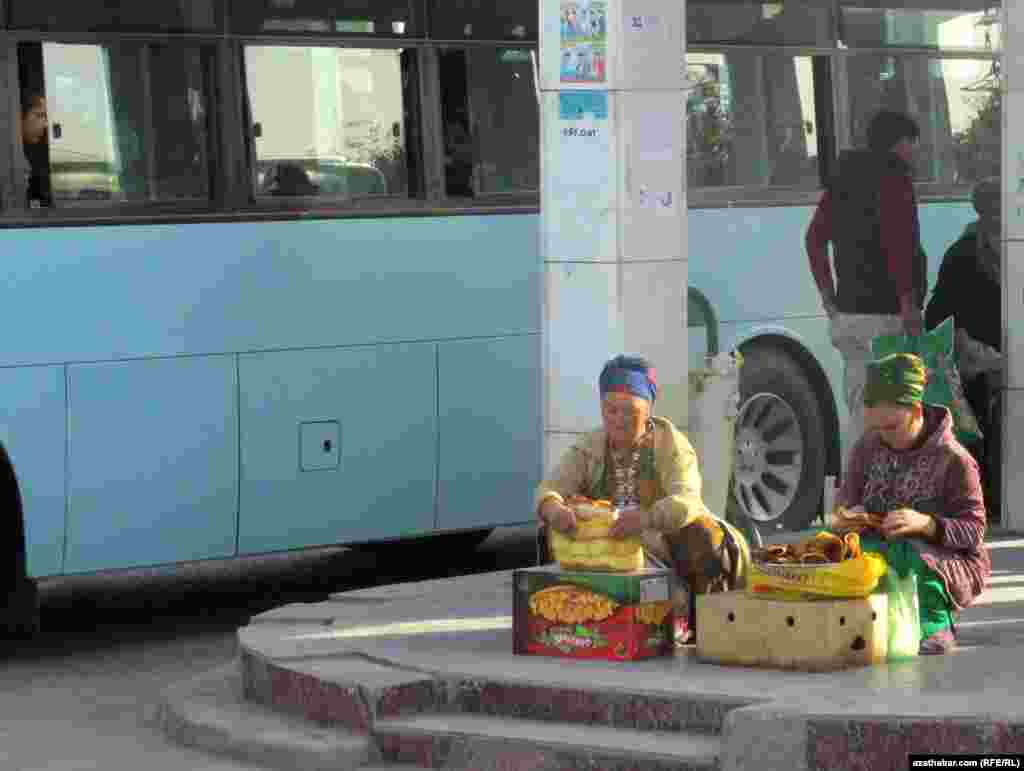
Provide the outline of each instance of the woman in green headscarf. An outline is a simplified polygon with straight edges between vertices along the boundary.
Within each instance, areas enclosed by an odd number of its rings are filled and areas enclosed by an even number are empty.
[[[991,571],[990,555],[984,543],[987,515],[976,461],[955,438],[949,409],[923,403],[927,372],[921,358],[908,354],[895,354],[869,364],[864,397],[866,434],[853,448],[839,498],[834,527],[839,530],[863,528],[863,512],[884,515],[880,525],[861,534],[863,548],[883,554],[893,569],[903,577],[912,571],[917,577],[922,629],[921,654],[940,654],[955,648],[954,614],[974,601],[983,591]]]

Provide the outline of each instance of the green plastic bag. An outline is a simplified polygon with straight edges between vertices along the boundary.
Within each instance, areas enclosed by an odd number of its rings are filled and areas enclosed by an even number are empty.
[[[897,353],[908,353],[920,356],[928,370],[929,375],[924,396],[925,403],[947,407],[952,414],[956,436],[962,444],[971,445],[984,437],[978,420],[966,398],[956,363],[953,318],[948,318],[932,330],[920,336],[890,335],[877,337],[872,342],[872,354],[875,359]]]
[[[917,588],[917,575],[911,572],[901,577],[896,570],[889,570],[886,574],[888,601],[888,660],[901,660],[918,657],[921,635],[920,610]]]

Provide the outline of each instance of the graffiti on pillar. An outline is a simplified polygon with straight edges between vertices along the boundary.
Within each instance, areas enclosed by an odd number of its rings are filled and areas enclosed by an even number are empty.
[[[560,0],[560,33],[561,53],[560,80],[564,83],[603,83],[606,79],[607,49],[607,0]]]

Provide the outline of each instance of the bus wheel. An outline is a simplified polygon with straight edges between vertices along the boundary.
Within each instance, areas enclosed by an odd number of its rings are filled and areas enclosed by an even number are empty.
[[[767,534],[775,530],[802,530],[818,517],[826,467],[825,422],[817,393],[803,369],[793,358],[777,347],[753,346],[743,352],[744,360],[740,381],[741,405],[736,423],[733,492],[740,511],[754,521],[761,532]]]
[[[39,627],[39,604],[36,582],[26,576],[26,567],[23,513],[17,479],[5,448],[0,444],[0,543],[8,547],[7,553],[0,555],[0,635],[0,641],[29,638],[37,632]]]

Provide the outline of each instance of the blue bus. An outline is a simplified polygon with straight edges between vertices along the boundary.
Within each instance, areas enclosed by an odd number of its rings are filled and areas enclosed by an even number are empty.
[[[442,534],[478,539],[495,526],[530,521],[531,491],[543,472],[542,265],[539,249],[539,120],[530,54],[537,44],[538,4],[519,0],[186,0],[145,4],[99,0],[8,0],[3,20],[10,154],[0,154],[6,282],[0,311],[7,333],[0,348],[0,503],[10,585],[6,622],[29,610],[36,578]],[[991,4],[976,3],[704,0],[688,3],[686,67],[698,87],[687,96],[690,284],[710,298],[720,321],[721,345],[745,353],[734,504],[766,526],[800,527],[819,512],[823,476],[840,468],[844,414],[840,368],[803,254],[803,231],[837,150],[859,140],[865,114],[881,104],[909,109],[923,120],[920,184],[925,242],[934,264],[971,215],[965,196],[973,180],[998,170],[997,90],[988,90],[1000,43]],[[690,350],[695,365],[705,342],[693,329]]]
[[[924,247],[929,257],[929,283],[933,286],[944,253],[976,215],[967,200],[974,182],[1000,173],[1000,10],[998,3],[963,0],[888,0],[881,2],[786,0],[779,2],[688,2],[686,67],[693,89],[687,96],[687,177],[689,204],[689,283],[708,297],[720,321],[719,347],[744,352],[731,501],[735,513],[748,515],[763,528],[801,529],[820,515],[824,476],[838,474],[848,445],[842,361],[832,342],[804,249],[804,233],[839,151],[864,144],[867,121],[881,107],[914,115],[921,127],[915,174]],[[690,351],[701,354],[704,344],[691,333]]]

